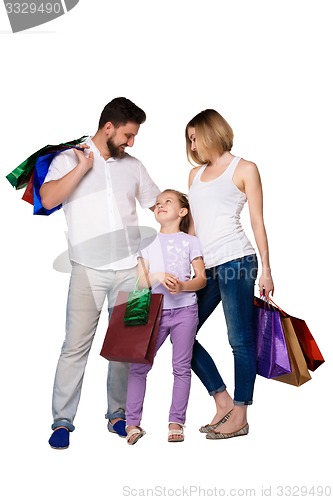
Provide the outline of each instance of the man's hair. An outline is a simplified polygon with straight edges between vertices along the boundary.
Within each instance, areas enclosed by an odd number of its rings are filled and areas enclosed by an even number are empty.
[[[101,129],[107,122],[111,122],[116,128],[129,122],[132,122],[140,125],[145,122],[146,118],[145,112],[128,99],[124,97],[118,97],[109,102],[104,108],[101,114],[98,128]]]

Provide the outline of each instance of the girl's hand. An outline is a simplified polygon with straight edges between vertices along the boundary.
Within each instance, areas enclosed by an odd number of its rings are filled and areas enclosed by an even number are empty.
[[[259,280],[259,286],[260,294],[261,298],[264,294],[267,298],[271,292],[272,296],[274,293],[274,285],[273,280],[271,275],[271,271],[267,269],[263,271]]]
[[[173,288],[177,285],[178,281],[178,277],[175,276],[169,273],[160,273],[159,281],[168,291],[172,292]]]
[[[176,294],[181,292],[185,290],[184,289],[183,282],[181,281],[177,281],[177,283],[169,288],[170,293],[172,294]]]

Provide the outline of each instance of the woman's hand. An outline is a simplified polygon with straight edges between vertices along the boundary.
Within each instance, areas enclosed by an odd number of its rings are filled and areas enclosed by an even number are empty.
[[[264,270],[263,270],[259,280],[259,284],[260,294],[261,298],[264,294],[267,298],[271,293],[273,297],[274,291],[274,285],[270,269],[266,269]]]

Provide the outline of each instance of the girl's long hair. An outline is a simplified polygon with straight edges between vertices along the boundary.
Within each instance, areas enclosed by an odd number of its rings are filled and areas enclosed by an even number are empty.
[[[189,228],[190,222],[190,208],[188,199],[187,195],[179,191],[172,189],[165,189],[162,193],[168,192],[172,193],[177,196],[179,202],[181,206],[181,208],[185,208],[187,209],[187,213],[182,219],[179,227],[182,232],[187,233]]]

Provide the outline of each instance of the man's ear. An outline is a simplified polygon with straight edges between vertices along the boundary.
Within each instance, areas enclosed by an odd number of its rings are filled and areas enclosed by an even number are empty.
[[[110,122],[106,122],[103,128],[105,133],[108,137],[114,133],[115,127],[112,122],[108,121]]]

